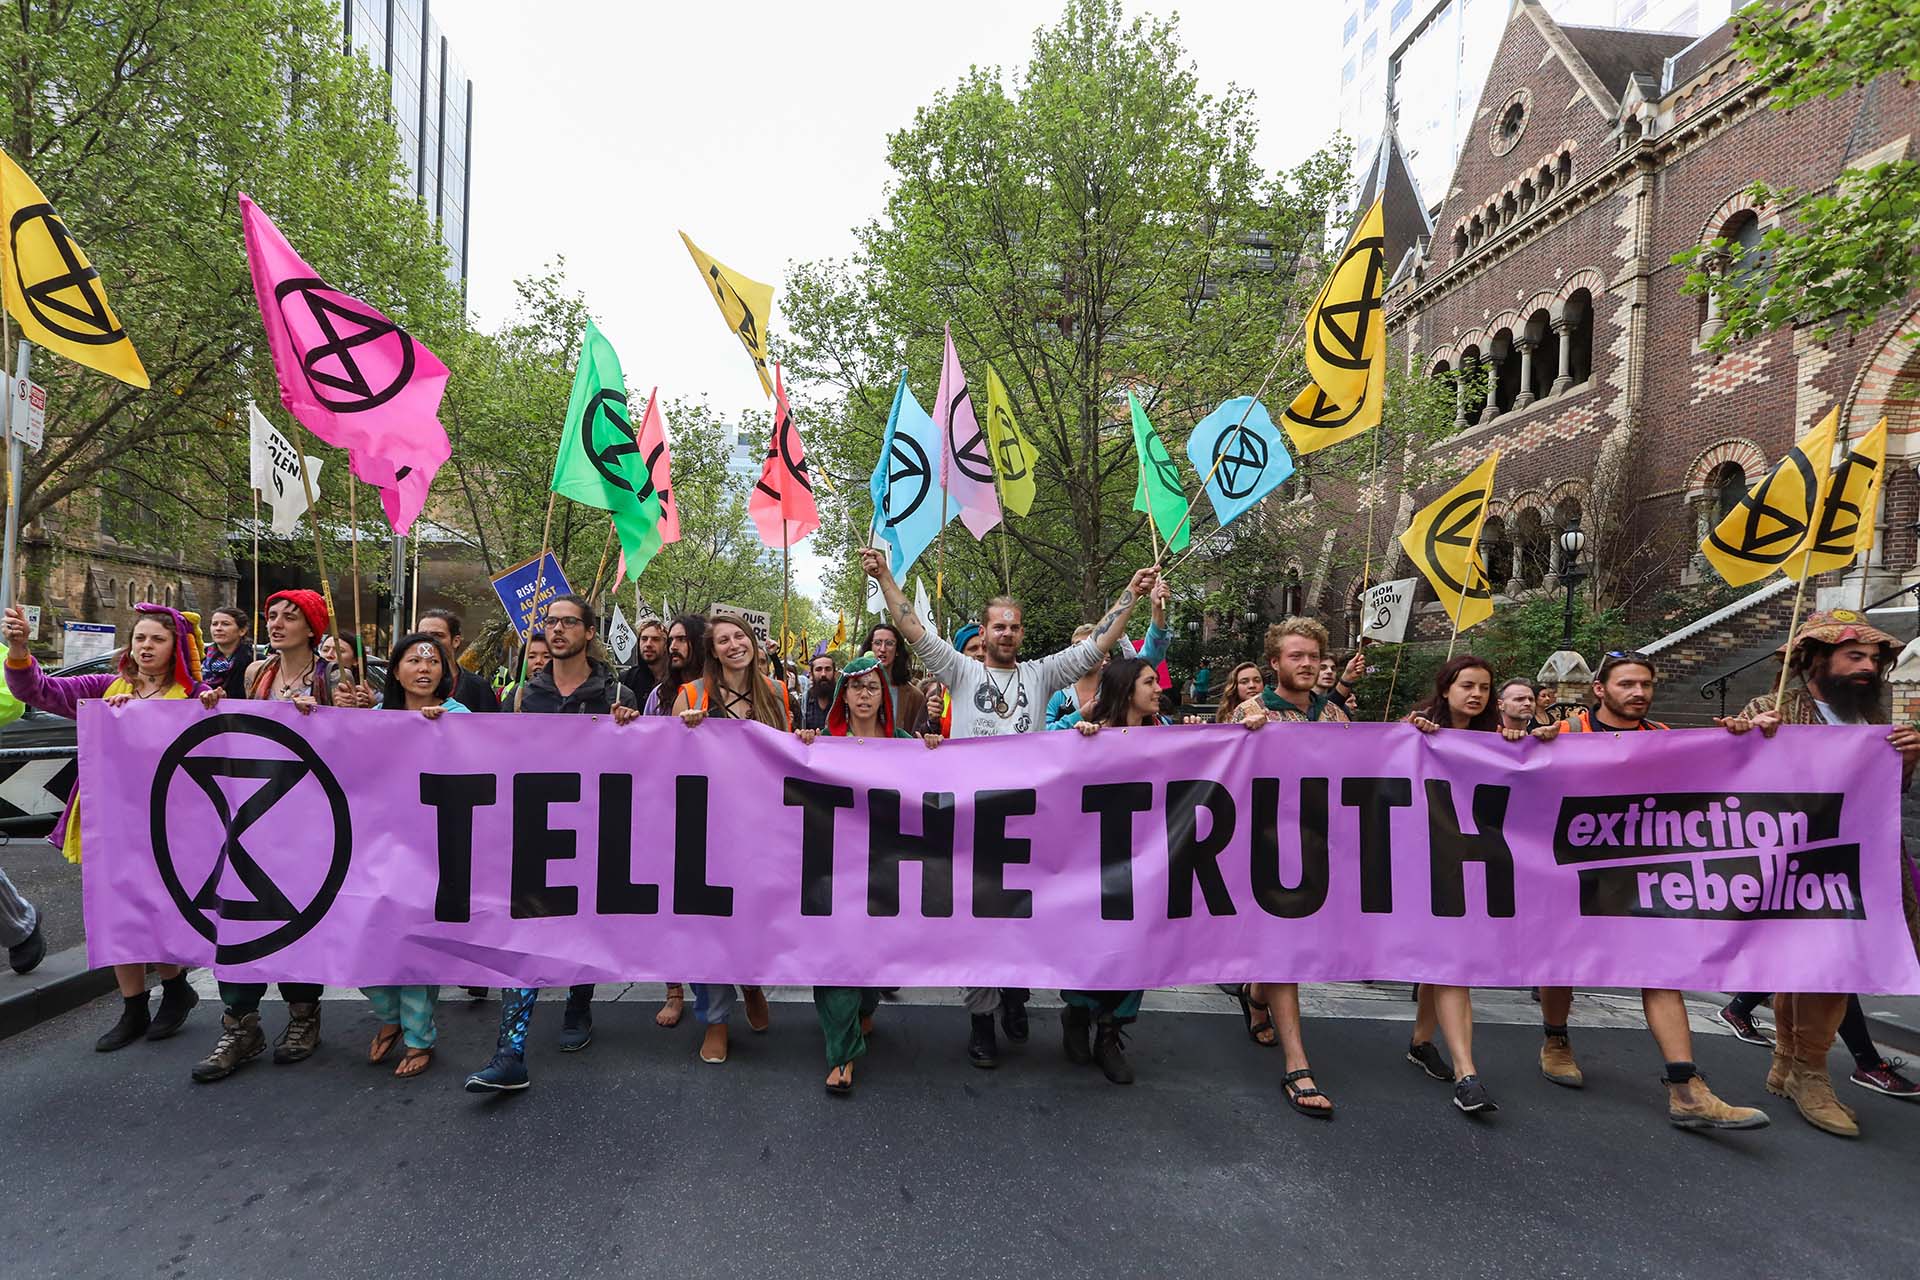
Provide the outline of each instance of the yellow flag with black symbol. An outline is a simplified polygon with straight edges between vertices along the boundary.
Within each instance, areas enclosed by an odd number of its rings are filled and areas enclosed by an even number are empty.
[[[1458,631],[1465,631],[1493,614],[1492,591],[1477,545],[1490,501],[1498,454],[1497,450],[1441,497],[1418,512],[1399,540],[1416,568],[1425,576]]]
[[[989,365],[987,376],[988,385],[986,431],[995,474],[1000,488],[1001,507],[1023,516],[1029,513],[1036,494],[1034,472],[1038,453],[1021,431],[1012,412],[1010,395],[996,372]]]
[[[1721,520],[1701,545],[1705,557],[1731,586],[1744,586],[1781,571],[1797,577],[1803,572],[1799,560],[1810,549],[1828,482],[1839,411],[1835,408],[1791,448],[1767,474],[1760,478]]]
[[[1872,552],[1886,459],[1887,421],[1884,417],[1849,450],[1834,469],[1825,490],[1810,557],[1794,557],[1784,568],[1789,577],[1797,578],[1850,566],[1857,556]]]
[[[41,190],[11,158],[0,150],[0,299],[21,327],[21,337],[138,388],[149,388],[150,380],[107,298],[101,278]]]
[[[773,380],[769,370],[767,340],[774,286],[755,281],[719,263],[693,243],[683,231],[679,233],[696,265],[711,297],[716,301],[728,326],[735,334],[753,361],[764,391],[770,397],[773,393]]]
[[[845,645],[847,639],[844,612],[839,612],[838,617],[838,623],[833,637],[831,641],[831,647],[838,648]]]
[[[1360,221],[1308,313],[1305,325],[1305,361],[1310,380],[1332,403],[1345,408],[1358,404],[1367,391],[1372,363],[1385,344],[1383,297],[1386,281],[1383,208],[1377,199]]]
[[[1358,401],[1346,406],[1336,403],[1320,385],[1310,382],[1283,413],[1283,424],[1296,454],[1304,455],[1356,436],[1380,424],[1384,397],[1387,350],[1383,339],[1370,364],[1364,392]]]

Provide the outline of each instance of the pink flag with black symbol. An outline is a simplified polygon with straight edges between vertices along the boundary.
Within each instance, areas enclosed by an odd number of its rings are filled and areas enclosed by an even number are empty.
[[[275,225],[244,193],[239,198],[251,277],[286,410],[320,440],[348,451],[351,469],[360,479],[379,488],[387,517],[397,533],[406,533],[423,508],[433,478],[452,450],[437,415],[449,373],[442,361],[370,304],[332,288],[297,254]]]
[[[943,488],[959,505],[962,521],[979,541],[1002,520],[989,446],[973,408],[948,325],[946,332],[944,353],[933,418],[942,438],[941,478]]]
[[[778,362],[773,365],[776,402],[775,420],[762,473],[749,498],[749,515],[762,541],[771,547],[788,547],[804,539],[819,527],[820,521],[803,444],[792,415]]]
[[[654,489],[661,496],[661,513],[658,528],[662,545],[679,541],[681,537],[676,504],[671,487],[671,456],[663,414],[659,406],[658,390],[656,386],[650,395],[637,438],[639,451],[648,468]]]

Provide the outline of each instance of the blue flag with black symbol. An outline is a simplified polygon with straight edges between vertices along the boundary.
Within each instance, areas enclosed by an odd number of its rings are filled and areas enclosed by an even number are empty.
[[[1295,472],[1295,465],[1265,406],[1245,396],[1228,399],[1196,425],[1188,438],[1187,449],[1190,462],[1202,477],[1210,477],[1204,486],[1219,525],[1224,526],[1254,506]]]
[[[896,580],[902,580],[919,555],[935,540],[943,524],[943,507],[948,518],[959,515],[958,507],[944,502],[939,478],[940,436],[933,419],[912,395],[902,371],[870,487],[875,513],[875,534],[890,546],[890,568]]]

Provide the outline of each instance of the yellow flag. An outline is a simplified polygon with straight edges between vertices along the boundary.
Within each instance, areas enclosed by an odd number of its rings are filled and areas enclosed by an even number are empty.
[[[0,152],[0,296],[27,340],[141,389],[151,383],[119,320],[108,303],[100,277],[40,189],[4,152]]]
[[[1036,494],[1034,474],[1037,452],[1021,431],[1012,413],[1010,396],[996,371],[989,365],[986,430],[1002,506],[1021,516],[1029,513]]]
[[[716,262],[681,232],[681,237],[701,274],[703,281],[719,307],[728,326],[736,334],[752,360],[766,395],[773,395],[773,382],[768,369],[767,334],[773,296],[773,287],[753,280]]]
[[[1837,407],[1792,447],[1771,470],[1748,490],[1701,544],[1705,557],[1731,586],[1743,586],[1764,578],[1779,570],[1798,577],[1803,571],[1799,558],[1808,550],[1827,484],[1838,419]]]
[[[1479,537],[1486,516],[1498,457],[1498,450],[1441,497],[1417,513],[1400,541],[1413,563],[1428,580],[1458,631],[1465,631],[1493,614],[1492,593],[1478,547]]]
[[[1792,578],[1850,567],[1856,556],[1872,552],[1881,489],[1885,471],[1887,422],[1884,417],[1839,461],[1826,486],[1810,558],[1795,557],[1784,569]]]
[[[1305,325],[1305,359],[1310,381],[1321,389],[1332,403],[1344,408],[1356,405],[1366,393],[1371,363],[1385,342],[1383,300],[1386,277],[1383,209],[1377,199],[1361,220],[1308,313]]]
[[[838,624],[830,645],[833,648],[838,648],[844,645],[847,639],[844,612],[838,614]]]
[[[1283,413],[1283,424],[1297,454],[1303,455],[1348,439],[1378,425],[1381,420],[1386,372],[1386,345],[1384,338],[1378,345],[1370,361],[1365,389],[1360,399],[1349,407],[1338,405],[1318,383],[1310,382]]]

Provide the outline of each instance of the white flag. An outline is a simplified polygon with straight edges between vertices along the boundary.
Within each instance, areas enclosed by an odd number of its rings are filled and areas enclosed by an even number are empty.
[[[1374,584],[1364,593],[1361,600],[1363,638],[1398,643],[1404,640],[1409,620],[1417,577]]]
[[[636,645],[637,634],[616,602],[613,609],[607,637],[607,642],[618,661],[624,663],[628,661]]]
[[[929,628],[934,627],[934,615],[925,590],[923,579],[916,575],[915,582],[915,596],[914,603],[915,611],[924,625]]]
[[[270,527],[275,534],[290,534],[307,508],[305,490],[302,484],[299,457],[292,446],[255,405],[249,402],[250,439],[250,483],[272,509]],[[311,478],[317,486],[322,459],[308,454],[307,463]]]

